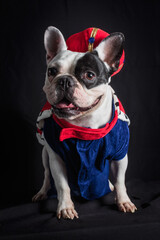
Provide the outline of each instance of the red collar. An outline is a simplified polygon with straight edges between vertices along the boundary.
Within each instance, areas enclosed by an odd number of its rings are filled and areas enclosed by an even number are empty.
[[[113,120],[112,119],[111,123],[107,123],[104,128],[97,129],[93,129],[82,127],[77,126],[69,123],[63,119],[61,119],[57,118],[54,114],[52,116],[55,121],[62,129],[60,133],[59,140],[62,141],[66,139],[72,138],[76,138],[84,140],[94,140],[99,139],[103,137],[110,132],[115,125],[118,119],[118,114],[116,109],[115,114]]]
[[[94,140],[99,139],[103,137],[109,133],[115,125],[119,117],[122,121],[127,121],[129,125],[129,121],[128,117],[127,120],[125,117],[126,115],[123,107],[121,103],[113,91],[113,97],[115,108],[114,116],[111,122],[106,124],[104,128],[94,129],[82,127],[77,126],[69,123],[63,119],[60,119],[55,116],[52,112],[52,107],[50,103],[46,101],[46,103],[41,111],[37,120],[38,134],[42,135],[43,129],[42,124],[40,124],[41,120],[43,120],[52,116],[54,120],[62,129],[60,133],[59,140],[62,141],[66,139],[72,138],[76,138],[84,140]]]

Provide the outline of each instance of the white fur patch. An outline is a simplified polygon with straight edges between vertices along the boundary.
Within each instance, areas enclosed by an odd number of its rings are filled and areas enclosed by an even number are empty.
[[[59,54],[55,56],[49,64],[48,67],[52,67],[55,66],[59,67],[59,69],[60,73],[65,74],[73,74],[73,72],[77,63],[78,59],[85,55],[85,53],[81,53],[69,51],[70,50],[66,50],[59,53]]]

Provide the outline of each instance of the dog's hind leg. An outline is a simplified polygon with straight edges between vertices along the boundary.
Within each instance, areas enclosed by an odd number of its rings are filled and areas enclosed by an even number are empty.
[[[43,147],[42,154],[42,161],[44,169],[44,179],[43,184],[40,190],[32,199],[33,203],[34,202],[46,199],[47,197],[47,193],[51,187],[50,182],[50,177],[49,162],[49,158],[46,147]]]
[[[110,180],[109,181],[109,186],[112,192],[113,190],[114,192],[114,187]]]

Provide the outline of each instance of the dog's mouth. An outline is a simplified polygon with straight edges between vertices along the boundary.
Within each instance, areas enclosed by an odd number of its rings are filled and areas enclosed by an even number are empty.
[[[102,96],[99,97],[95,100],[93,104],[87,107],[81,107],[77,106],[72,102],[65,98],[63,98],[60,102],[55,105],[52,106],[55,112],[55,114],[56,114],[61,117],[67,116],[71,116],[79,114],[83,112],[89,111],[90,110],[96,106],[99,102]]]

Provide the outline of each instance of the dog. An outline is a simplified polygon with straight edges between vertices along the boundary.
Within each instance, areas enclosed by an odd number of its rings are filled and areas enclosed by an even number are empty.
[[[38,131],[37,135],[40,142],[44,145],[42,153],[42,157],[44,169],[44,180],[43,185],[39,192],[33,197],[33,201],[39,201],[47,198],[47,193],[51,187],[50,178],[50,173],[53,179],[57,193],[58,202],[57,213],[58,218],[70,219],[79,218],[70,195],[77,195],[89,200],[99,198],[114,190],[116,195],[116,203],[120,211],[134,213],[137,209],[130,199],[127,193],[125,183],[125,174],[128,163],[128,159],[127,155],[129,140],[129,131],[128,129],[129,119],[125,113],[122,105],[114,91],[109,84],[114,73],[119,72],[119,64],[123,54],[124,36],[122,33],[114,33],[107,36],[94,47],[97,31],[103,31],[99,29],[88,29],[82,32],[78,35],[74,35],[76,43],[76,37],[81,37],[78,44],[82,44],[81,38],[87,33],[92,30],[89,40],[88,47],[88,51],[72,51],[67,49],[67,45],[61,32],[56,28],[51,26],[45,31],[44,38],[44,43],[46,54],[47,68],[45,82],[43,89],[46,95],[47,101],[37,120]],[[109,163],[114,178],[113,185],[109,180]]]

